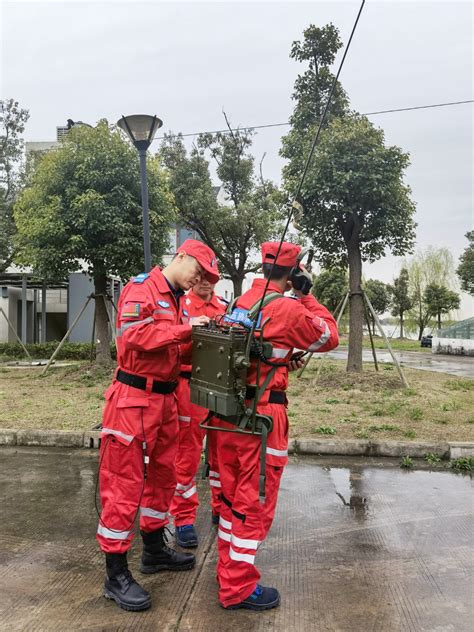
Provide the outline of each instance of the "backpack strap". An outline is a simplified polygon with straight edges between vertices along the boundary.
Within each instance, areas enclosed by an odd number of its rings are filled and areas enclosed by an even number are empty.
[[[262,305],[262,309],[272,302],[277,299],[284,298],[284,295],[278,292],[271,292],[266,294],[263,300]],[[261,300],[260,298],[248,311],[248,316],[252,321],[256,318]]]

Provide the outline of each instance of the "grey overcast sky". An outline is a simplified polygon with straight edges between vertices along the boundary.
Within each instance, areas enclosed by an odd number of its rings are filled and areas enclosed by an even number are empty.
[[[223,107],[234,125],[259,125],[286,121],[292,110],[291,96],[294,80],[303,67],[288,58],[290,47],[309,24],[323,25],[332,21],[340,30],[342,41],[347,42],[360,2],[189,2],[173,1],[31,2],[2,0],[1,4],[1,97],[13,97],[31,112],[25,140],[54,140],[56,125],[65,124],[67,117],[92,123],[103,117],[115,122],[124,113],[155,113],[164,120],[163,130],[186,133],[223,128]],[[367,1],[341,76],[353,108],[361,112],[473,99],[473,2],[446,1]],[[463,235],[473,228],[473,103],[450,107],[370,116],[371,121],[385,130],[387,143],[398,145],[410,153],[412,163],[406,176],[417,204],[418,247],[446,246],[456,260],[467,243]],[[277,156],[284,127],[257,131],[253,149],[258,161],[265,151],[264,175],[279,183],[283,160]],[[401,260],[388,257],[364,269],[364,275],[390,282],[400,269]],[[465,295],[461,317],[474,314],[472,302]]]

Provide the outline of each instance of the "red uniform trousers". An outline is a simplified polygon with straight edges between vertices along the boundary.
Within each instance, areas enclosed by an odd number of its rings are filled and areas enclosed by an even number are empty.
[[[200,462],[205,431],[198,426],[206,417],[209,411],[190,402],[190,388],[188,378],[179,377],[177,392],[178,399],[179,445],[175,464],[177,481],[176,488],[172,502],[170,512],[174,517],[175,526],[194,524],[199,503],[196,480]],[[208,438],[209,444],[208,453],[210,468],[209,478],[212,498],[211,502],[212,512],[218,514],[220,510],[220,484],[216,455],[216,437],[210,436],[216,433],[208,432]]]
[[[259,499],[260,454],[261,442],[259,437],[227,432],[216,432],[222,496],[218,537],[218,557],[217,574],[219,585],[219,600],[224,607],[236,604],[247,598],[253,592],[261,574],[255,565],[255,558],[258,547],[266,537],[273,521],[283,467],[287,461],[287,450],[273,450],[271,437],[274,431],[279,438],[278,445],[282,446],[282,433],[286,435],[286,446],[288,427],[286,409],[283,405],[267,404],[258,407],[259,412],[273,417],[274,430],[270,433],[267,451],[266,484],[266,499],[262,505]],[[283,453],[281,457],[272,456],[271,451]],[[234,427],[221,421],[221,426]]]
[[[106,405],[104,410],[99,475],[102,510],[99,522],[97,537],[101,549],[106,553],[123,553],[130,548],[133,536],[133,525],[136,512],[140,510],[140,529],[149,532],[162,528],[168,523],[167,513],[176,487],[176,481],[174,465],[176,456],[178,427],[176,394],[157,394],[145,392],[115,381],[106,394]],[[143,441],[146,441],[146,454],[149,458],[146,481],[144,478],[144,458]]]

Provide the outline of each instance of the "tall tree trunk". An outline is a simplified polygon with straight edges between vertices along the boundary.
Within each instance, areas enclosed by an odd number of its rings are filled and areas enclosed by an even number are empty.
[[[403,316],[404,312],[402,310],[400,313],[400,331],[399,338],[402,339],[403,339],[404,335],[404,331],[403,329],[404,325]]]
[[[95,302],[95,315],[96,327],[95,331],[96,351],[96,362],[103,365],[110,364],[112,360],[111,356],[109,335],[108,318],[106,306],[106,302],[107,278],[105,274],[98,274],[94,276],[94,285],[96,297]]]
[[[234,299],[242,294],[242,290],[243,278],[241,277],[236,276],[232,276],[232,279],[234,291]]]
[[[360,249],[358,243],[348,244],[349,279],[350,299],[349,330],[349,345],[347,367],[347,372],[362,372],[362,353],[364,310],[362,291],[361,287],[362,265]]]
[[[422,313],[422,304],[421,291],[420,289],[418,298],[419,304],[419,323],[418,321],[419,327],[419,333],[418,340],[421,340],[423,334],[424,326],[424,321]]]
[[[438,322],[438,330],[442,329],[441,328],[441,313],[439,310],[437,318]]]

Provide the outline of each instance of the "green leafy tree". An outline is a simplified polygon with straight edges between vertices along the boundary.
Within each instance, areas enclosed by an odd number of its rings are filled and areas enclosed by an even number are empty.
[[[415,208],[410,196],[410,190],[403,180],[404,172],[409,163],[409,156],[396,146],[386,146],[383,131],[375,128],[364,116],[347,113],[347,98],[341,87],[337,85],[326,129],[321,133],[320,142],[302,188],[299,200],[305,209],[301,223],[315,246],[319,262],[325,267],[348,265],[350,290],[349,341],[348,371],[362,372],[362,347],[364,312],[361,290],[362,261],[374,262],[383,256],[388,248],[395,256],[411,251],[415,235],[413,216]],[[294,194],[305,160],[309,153],[319,112],[313,104],[312,99],[323,105],[328,96],[329,68],[340,45],[337,29],[330,25],[320,29],[312,27],[305,34],[305,43],[293,47],[292,55],[296,60],[308,63],[308,69],[296,82],[293,97],[296,102],[290,133],[283,139],[282,155],[290,161],[283,171],[285,189],[290,196]],[[317,50],[319,64],[311,57],[310,50]],[[322,68],[328,69],[322,74]]]
[[[390,304],[390,289],[388,285],[379,280],[373,279],[369,279],[364,284],[364,289],[369,299],[376,314],[380,315],[388,311]],[[375,336],[375,319],[369,311],[369,317],[372,324],[372,330]]]
[[[28,111],[20,107],[18,102],[13,99],[0,100],[0,271],[4,271],[12,262],[14,254],[14,237],[16,230],[13,215],[13,206],[22,184],[23,174],[23,154],[24,146],[22,135],[29,117]]]
[[[437,317],[437,328],[441,330],[441,318],[442,314],[447,314],[451,311],[459,308],[460,304],[460,295],[444,286],[433,283],[427,286],[424,292],[423,299],[426,309],[426,310],[430,317]]]
[[[199,137],[197,146],[187,153],[181,138],[169,136],[163,143],[160,152],[163,161],[169,172],[169,182],[176,201],[180,221],[189,228],[195,230],[203,241],[215,251],[224,275],[232,280],[236,297],[241,294],[243,280],[247,273],[256,271],[261,265],[252,258],[252,253],[257,251],[260,243],[279,236],[281,214],[278,207],[278,193],[274,185],[261,176],[258,180],[255,171],[254,158],[248,153],[252,143],[250,131],[232,130],[228,133],[206,134]],[[216,172],[223,186],[226,199],[225,203],[219,203],[212,185],[206,155],[216,162]]]
[[[342,46],[338,30],[332,23],[321,28],[311,25],[303,32],[303,41],[293,41],[290,57],[296,61],[308,65],[308,69],[297,77],[292,96],[295,102],[295,107],[290,119],[291,128],[289,132],[282,140],[281,155],[289,161],[284,170],[286,183],[290,183],[295,187],[302,171],[306,155],[301,152],[302,147],[309,135],[313,137],[321,118],[329,95],[334,78],[331,68],[337,53]],[[339,81],[335,87],[326,121],[326,125],[335,117],[339,117],[348,112],[348,98]]]
[[[340,268],[331,268],[333,269],[324,270],[318,275],[312,288],[312,292],[319,302],[324,305],[334,314],[343,301],[348,289],[348,283],[347,272]]]
[[[390,289],[391,295],[391,312],[392,316],[398,317],[400,325],[400,339],[404,338],[404,316],[407,311],[411,309],[413,305],[413,301],[409,294],[409,276],[406,268],[402,268],[399,277],[395,279],[393,284]]]
[[[468,240],[469,244],[461,255],[460,258],[460,262],[456,272],[461,282],[461,289],[474,296],[474,231],[470,231],[465,235]]]
[[[63,278],[70,272],[84,270],[92,276],[96,295],[106,295],[107,274],[117,275],[124,279],[143,270],[143,234],[139,168],[137,151],[123,139],[118,131],[111,130],[106,121],[102,121],[94,128],[83,126],[71,130],[60,147],[44,156],[15,205],[15,217],[19,233],[17,262],[31,265],[40,275],[54,279]],[[149,158],[148,169],[152,255],[155,264],[159,261],[167,245],[170,221],[173,217],[173,199],[159,161]],[[110,359],[110,355],[107,315],[104,300],[96,300],[97,362],[107,363]]]
[[[424,294],[427,287],[432,284],[448,287],[454,283],[455,279],[453,258],[450,252],[447,248],[438,248],[430,246],[424,250],[418,250],[411,259],[405,262],[404,266],[407,270],[409,277],[409,288],[413,303],[410,313],[417,324],[418,328],[418,339],[421,340],[424,330],[428,325],[433,315],[427,307],[424,298]]]
[[[395,255],[402,255],[411,249],[414,241],[415,229],[413,218],[415,207],[410,197],[410,191],[403,181],[403,173],[409,162],[408,156],[395,146],[385,147],[383,131],[373,127],[365,117],[354,115],[343,119],[334,120],[321,136],[321,141],[315,155],[314,166],[309,171],[301,192],[301,199],[304,209],[304,216],[301,222],[316,248],[318,260],[325,266],[348,265],[351,297],[349,319],[349,344],[348,371],[362,371],[362,343],[364,312],[361,290],[362,261],[373,262],[383,257],[387,248]],[[303,152],[309,150],[306,142]]]

